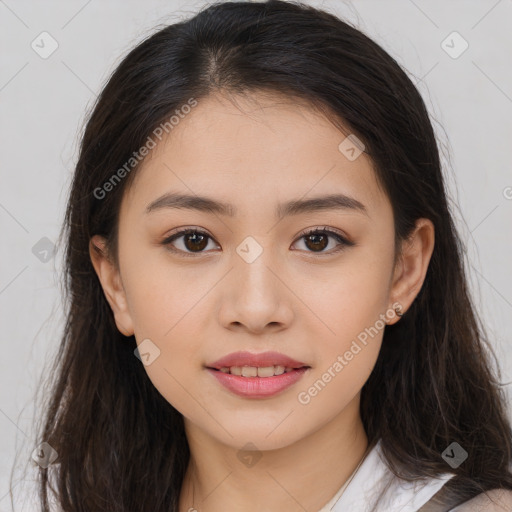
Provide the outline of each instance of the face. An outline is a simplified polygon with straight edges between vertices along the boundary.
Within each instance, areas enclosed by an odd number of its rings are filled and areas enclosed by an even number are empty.
[[[150,153],[123,199],[120,214],[118,247],[119,269],[96,265],[120,330],[127,335],[134,334],[147,363],[144,368],[155,387],[184,417],[186,423],[223,443],[238,448],[249,440],[262,450],[283,447],[320,430],[354,403],[370,374],[379,353],[385,321],[394,323],[392,305],[395,300],[393,215],[390,202],[377,183],[370,159],[350,143],[345,136],[318,112],[280,97],[253,93],[250,97],[237,96],[235,104],[222,94],[202,99]],[[257,354],[273,350],[309,367],[295,373],[283,390],[276,384],[264,384],[259,395],[221,384],[234,376],[219,379],[208,367],[221,358],[239,350]],[[173,207],[170,201],[161,200],[148,211],[148,206],[170,193],[199,196],[232,206],[224,211],[209,208]],[[278,206],[284,214],[288,202],[322,198],[329,195],[347,196],[318,208],[290,208],[283,217],[276,214]],[[196,233],[176,234],[188,228]],[[279,376],[253,379],[285,379]]]

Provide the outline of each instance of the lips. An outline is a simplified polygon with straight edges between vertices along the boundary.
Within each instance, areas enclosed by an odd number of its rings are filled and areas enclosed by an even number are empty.
[[[296,369],[309,366],[302,362],[293,359],[281,353],[271,351],[260,353],[251,353],[247,351],[238,351],[230,354],[212,363],[206,365],[207,368],[217,370],[228,367],[241,367],[245,366],[262,368],[274,366],[281,366]]]

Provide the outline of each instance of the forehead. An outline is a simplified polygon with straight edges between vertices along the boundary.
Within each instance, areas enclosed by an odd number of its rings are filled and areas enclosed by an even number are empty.
[[[280,95],[262,92],[232,96],[219,93],[203,98],[186,114],[182,114],[167,136],[156,144],[137,171],[133,181],[123,200],[124,207],[129,204],[142,212],[151,201],[168,191],[213,196],[220,201],[237,205],[237,211],[244,211],[244,207],[271,205],[274,212],[276,202],[284,202],[291,199],[339,192],[354,197],[365,204],[371,217],[373,211],[386,206],[387,200],[379,186],[369,157],[364,152],[351,161],[341,150],[350,131],[343,132],[305,101]]]

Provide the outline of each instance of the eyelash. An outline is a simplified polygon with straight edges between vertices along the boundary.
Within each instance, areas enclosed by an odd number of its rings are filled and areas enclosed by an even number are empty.
[[[328,252],[322,252],[306,251],[312,254],[323,255],[331,255],[341,251],[348,247],[354,246],[356,244],[348,240],[340,234],[326,227],[322,228],[312,228],[302,233],[297,239],[297,241],[313,234],[326,234],[336,240],[340,245],[335,249]],[[172,234],[161,242],[162,245],[166,246],[168,250],[174,253],[178,253],[186,257],[199,255],[207,253],[201,251],[196,253],[184,251],[180,249],[177,249],[171,245],[173,241],[183,236],[190,234],[195,234],[204,235],[213,241],[215,239],[202,230],[194,228],[187,228]]]

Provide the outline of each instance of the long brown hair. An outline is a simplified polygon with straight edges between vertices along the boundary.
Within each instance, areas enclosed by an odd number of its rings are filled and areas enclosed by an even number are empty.
[[[460,503],[483,491],[498,488],[512,489],[511,460],[511,428],[504,409],[504,397],[491,365],[484,328],[469,293],[464,263],[465,249],[457,233],[448,204],[436,138],[422,97],[399,64],[365,34],[330,13],[296,2],[272,0],[265,2],[224,2],[211,5],[188,20],[164,27],[135,47],[113,72],[94,105],[84,130],[61,235],[65,251],[65,287],[68,310],[58,358],[49,372],[52,388],[38,442],[46,442],[58,452],[58,459],[47,468],[40,468],[40,498],[43,511],[49,511],[49,490],[54,494],[63,512],[94,512],[177,511],[181,486],[190,455],[181,415],[154,387],[134,352],[136,341],[123,336],[118,330],[89,257],[89,240],[95,233],[105,236],[112,256],[117,261],[116,239],[120,201],[137,171],[138,163],[101,198],[98,189],[142,147],[156,128],[192,98],[198,101],[219,89],[235,94],[266,90],[302,98],[318,108],[342,130],[348,127],[362,141],[393,207],[397,250],[413,229],[417,218],[429,218],[435,226],[436,242],[423,287],[402,320],[386,328],[377,364],[361,392],[361,414],[370,444],[381,438],[383,452],[392,471],[406,479],[435,476],[452,470],[456,475],[444,488],[446,502]],[[454,441],[468,452],[468,458],[453,470],[440,455]]]

